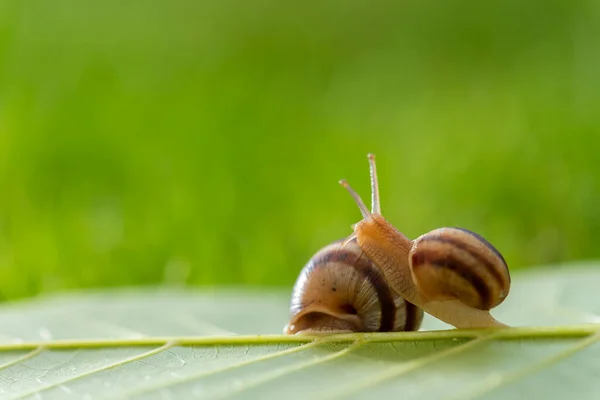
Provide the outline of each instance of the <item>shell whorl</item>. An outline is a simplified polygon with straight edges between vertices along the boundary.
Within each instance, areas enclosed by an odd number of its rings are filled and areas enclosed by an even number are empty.
[[[290,308],[292,318],[286,328],[285,333],[346,331],[359,332],[380,332],[418,330],[423,317],[423,311],[396,294],[386,281],[384,276],[374,264],[362,251],[354,239],[347,242],[343,238],[320,249],[303,268],[294,286]]]
[[[490,243],[478,234],[462,228],[438,228],[414,240],[409,256],[411,267],[411,273],[416,284],[423,294],[430,299],[457,298],[469,306],[483,310],[489,310],[497,306],[504,301],[510,290],[510,276],[506,262],[498,250]]]

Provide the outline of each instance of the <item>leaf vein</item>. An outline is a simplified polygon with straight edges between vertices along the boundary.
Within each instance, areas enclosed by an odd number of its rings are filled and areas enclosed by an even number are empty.
[[[36,356],[44,351],[46,349],[45,348],[41,346],[36,348],[21,356],[9,361],[2,364],[0,364],[0,370],[8,368],[19,363],[23,362]]]
[[[238,335],[234,336],[192,336],[125,338],[117,339],[88,339],[64,340],[58,339],[47,341],[0,344],[0,351],[28,350],[40,347],[52,349],[97,348],[163,345],[169,342],[177,342],[181,345],[196,345],[210,346],[236,344],[246,345],[263,344],[308,343],[325,336],[295,335]],[[447,330],[386,333],[354,334],[336,334],[326,336],[330,341],[345,342],[354,342],[358,338],[375,342],[409,342],[429,340],[444,340],[476,338],[490,333],[488,329],[474,329],[464,330],[451,329]],[[540,326],[506,328],[498,331],[497,338],[509,340],[520,339],[555,338],[578,338],[585,337],[595,334],[600,328],[600,323],[588,323],[580,325],[546,327]]]
[[[475,389],[456,398],[465,399],[473,399],[478,398],[501,387],[502,386],[524,378],[529,375],[533,374],[558,362],[575,354],[596,343],[600,340],[600,332],[596,334],[581,340],[568,348],[542,360],[531,364],[525,368],[521,368],[516,371],[495,376],[493,379],[484,380],[482,385]]]
[[[44,391],[51,389],[60,385],[64,385],[74,381],[94,374],[106,370],[124,365],[128,363],[135,362],[159,353],[177,344],[175,342],[169,342],[159,347],[119,361],[93,369],[81,374],[67,378],[61,381],[55,382],[33,390],[20,394],[13,398],[23,398],[35,395],[39,395]]]
[[[294,372],[336,359],[348,354],[358,348],[364,342],[358,341],[350,346],[328,355],[314,358],[313,359],[297,363],[284,368],[282,368],[272,371],[244,384],[237,386],[218,396],[218,398],[225,398],[252,388],[269,382]]]
[[[497,334],[490,334],[470,340],[466,343],[458,345],[431,355],[408,361],[397,366],[391,367],[384,371],[378,370],[375,374],[370,374],[345,386],[343,390],[334,391],[323,397],[327,399],[342,398],[377,385],[393,378],[408,374],[426,366],[430,363],[446,357],[467,351],[472,348],[487,342],[497,336]]]
[[[190,382],[210,376],[246,366],[254,363],[263,361],[306,350],[316,346],[322,342],[315,339],[315,341],[305,344],[300,345],[290,349],[282,350],[269,354],[246,360],[209,371],[204,371],[177,379],[159,382],[157,384],[149,386],[136,390],[131,391],[126,393],[125,397],[136,396],[153,391],[158,390],[167,389],[174,386]]]

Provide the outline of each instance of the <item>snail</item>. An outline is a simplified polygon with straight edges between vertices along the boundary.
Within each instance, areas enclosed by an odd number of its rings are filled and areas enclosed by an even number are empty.
[[[341,245],[355,243],[362,251],[379,269],[396,294],[438,319],[457,328],[499,328],[508,326],[492,317],[490,310],[502,303],[509,293],[511,280],[507,264],[500,252],[482,236],[463,228],[438,228],[413,240],[408,239],[382,216],[381,211],[375,156],[369,153],[372,205],[372,212],[368,209],[359,195],[343,179],[339,183],[346,188],[360,209],[363,219],[353,226],[353,232]]]
[[[384,332],[418,330],[423,317],[423,311],[406,301],[391,288],[379,268],[368,258],[363,253],[354,239],[349,240],[343,239],[334,242],[322,248],[306,263],[298,277],[293,289],[290,309],[293,317],[283,331],[287,334],[323,334],[349,332]]]

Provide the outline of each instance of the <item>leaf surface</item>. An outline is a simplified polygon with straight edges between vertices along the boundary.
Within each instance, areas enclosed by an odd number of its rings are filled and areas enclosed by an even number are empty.
[[[422,332],[412,333],[331,336],[317,339],[285,336],[280,334],[288,318],[289,291],[235,289],[135,289],[74,293],[8,304],[0,308],[0,398],[63,399],[105,399],[129,398],[158,399],[199,398],[280,399],[356,399],[387,396],[421,399],[459,399],[558,398],[596,399],[600,394],[600,303],[597,289],[600,285],[600,266],[592,264],[533,269],[514,275],[511,295],[492,314],[515,328],[496,332],[447,330],[449,326],[426,316]]]

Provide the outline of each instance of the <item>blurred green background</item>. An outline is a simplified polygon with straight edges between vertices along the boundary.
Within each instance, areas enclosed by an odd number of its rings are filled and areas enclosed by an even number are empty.
[[[499,248],[513,270],[535,265],[600,257],[600,4],[592,1],[343,1],[329,0],[297,2],[228,0],[82,1],[6,0],[0,3],[0,300],[74,288],[155,283],[292,285],[302,265],[323,245],[350,234],[350,225],[361,218],[357,208],[338,180],[345,177],[367,200],[369,191],[367,152],[377,154],[384,215],[411,238],[443,225],[467,227],[482,234]]]

